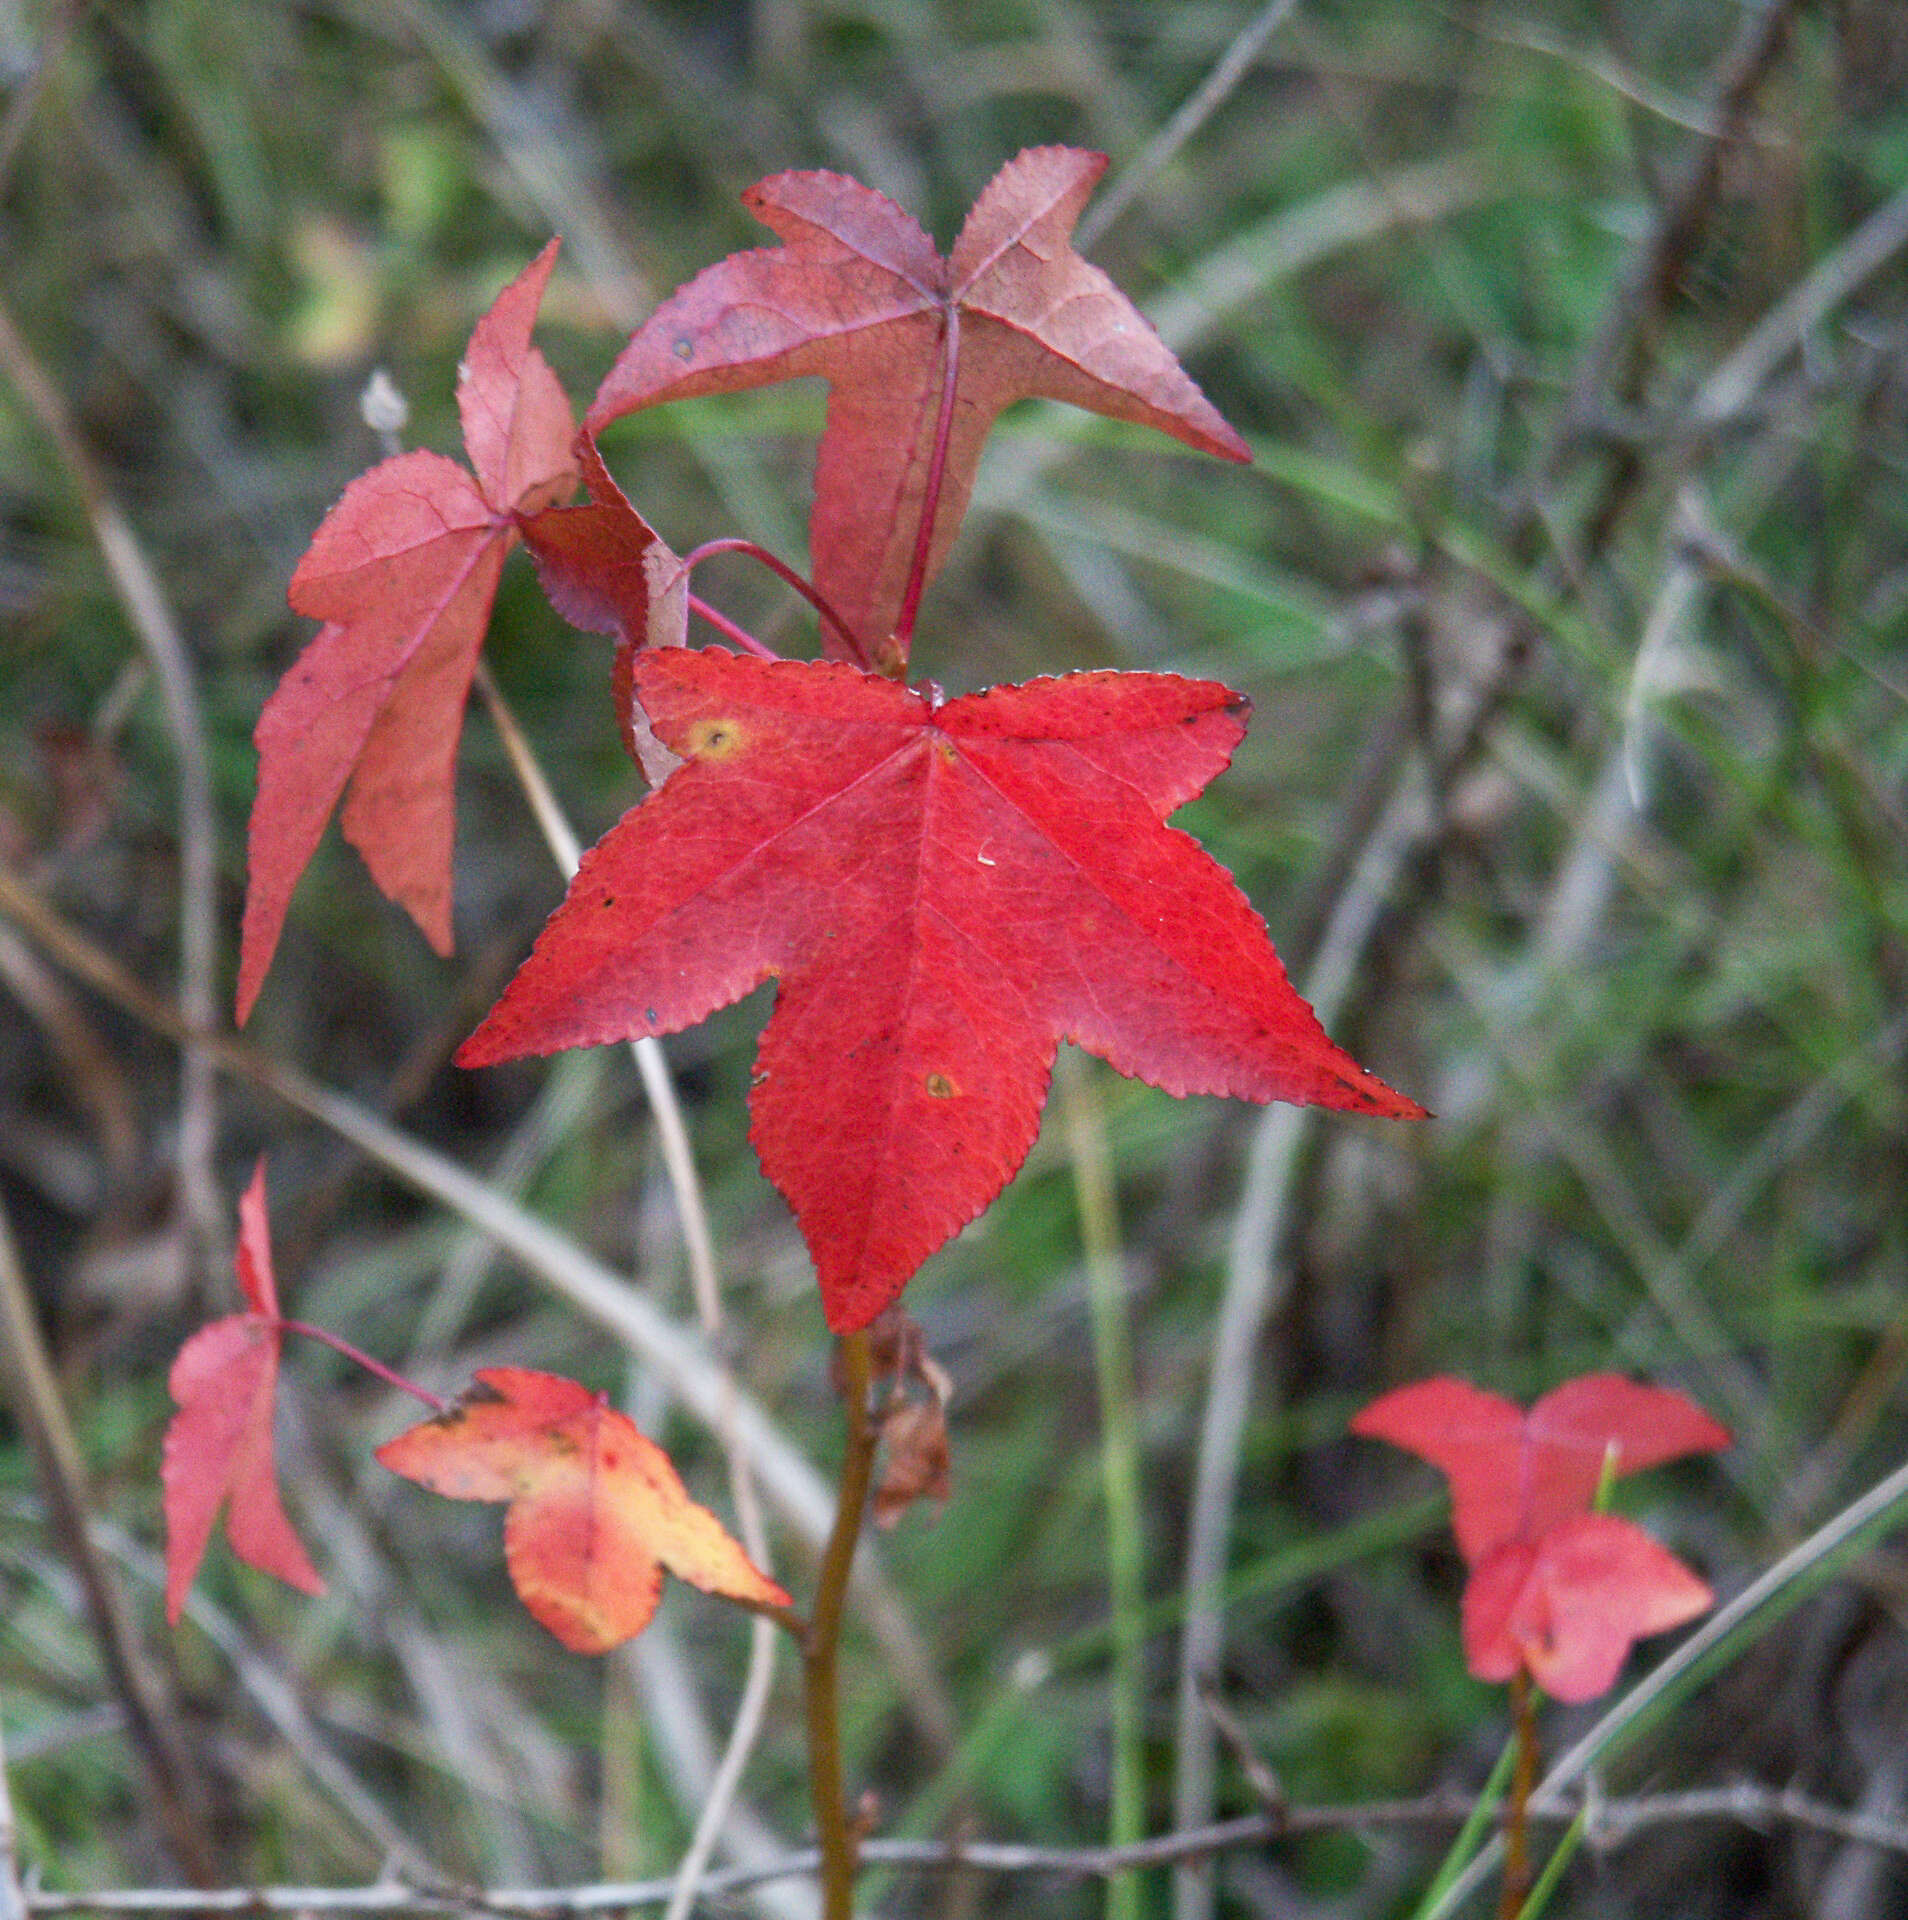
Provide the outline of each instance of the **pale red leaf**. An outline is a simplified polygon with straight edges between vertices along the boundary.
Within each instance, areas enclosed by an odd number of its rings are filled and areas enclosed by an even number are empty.
[[[1678,1559],[1635,1525],[1616,1516],[1581,1513],[1551,1526],[1535,1539],[1504,1540],[1475,1564],[1463,1600],[1463,1641],[1468,1668],[1479,1679],[1502,1684],[1523,1669],[1552,1697],[1568,1702],[1587,1701],[1609,1690],[1635,1640],[1679,1626],[1706,1611],[1714,1601],[1710,1589]]]
[[[575,486],[574,421],[569,402],[552,369],[531,344],[534,323],[561,243],[552,239],[533,262],[502,291],[473,329],[459,373],[456,395],[465,447],[485,497],[496,507],[528,515],[567,496]]]
[[[167,1619],[176,1625],[222,1509],[232,1550],[241,1560],[311,1594],[325,1588],[282,1508],[276,1474],[273,1423],[282,1334],[269,1242],[262,1160],[239,1206],[240,1228],[235,1266],[249,1310],[210,1324],[187,1341],[172,1365],[168,1385],[178,1408],[168,1425],[162,1452],[163,1503],[167,1530]]]
[[[1353,1433],[1390,1442],[1427,1460],[1446,1475],[1451,1485],[1454,1529],[1461,1553],[1469,1564],[1495,1544],[1520,1534],[1524,1510],[1525,1414],[1514,1402],[1447,1375],[1398,1388],[1361,1410],[1350,1423]]]
[[[376,1451],[384,1466],[450,1498],[509,1502],[505,1525],[506,1561],[514,1586],[532,1616],[572,1651],[599,1654],[641,1632],[656,1610],[664,1569],[704,1590],[760,1607],[786,1607],[789,1596],[757,1569],[712,1513],[690,1499],[667,1456],[600,1395],[558,1376],[522,1369],[484,1369],[477,1374],[478,1386],[453,1409],[398,1436]]]
[[[655,311],[616,361],[585,421],[590,433],[637,407],[815,375],[831,383],[826,424],[818,452],[810,533],[815,585],[860,640],[879,653],[902,608],[923,508],[952,335],[957,334],[950,436],[926,571],[938,572],[968,506],[982,442],[1002,408],[1021,397],[1047,397],[1162,430],[1196,449],[1243,461],[1250,454],[1133,305],[1070,245],[1073,227],[1106,162],[1102,155],[1051,146],[1021,152],[980,194],[947,261],[912,218],[881,194],[832,172],[787,172],[760,182],[743,200],[785,244],[738,254],[703,271]],[[830,653],[851,652],[832,630],[823,633]]]
[[[247,1020],[273,957],[293,891],[348,784],[342,826],[385,894],[409,912],[438,952],[450,951],[455,758],[468,692],[505,555],[517,536],[518,515],[542,509],[575,488],[569,409],[548,366],[529,344],[530,325],[556,257],[554,241],[503,293],[474,331],[459,386],[460,413],[478,476],[442,456],[419,450],[386,461],[353,481],[317,531],[290,584],[291,605],[325,623],[268,699],[254,732],[260,770],[248,844],[248,888],[241,940],[236,1017]]]
[[[1385,1395],[1354,1417],[1352,1431],[1414,1451],[1444,1472],[1451,1481],[1454,1529],[1462,1555],[1473,1565],[1506,1539],[1535,1539],[1553,1525],[1589,1511],[1606,1468],[1621,1475],[1695,1452],[1717,1451],[1730,1444],[1729,1432],[1686,1397],[1671,1390],[1641,1385],[1614,1374],[1595,1374],[1571,1381],[1542,1397],[1526,1414],[1509,1400],[1448,1376],[1418,1382]]]
[[[1015,1173],[1033,1140],[1057,1043],[1067,1037],[1167,1091],[1295,1101],[1400,1117],[1422,1114],[1331,1043],[1288,981],[1260,920],[1223,869],[1163,819],[1224,768],[1244,728],[1245,701],[1221,685],[1146,674],[1088,673],[944,701],[838,663],[765,662],[668,648],[635,658],[635,687],[659,737],[687,762],[594,848],[522,970],[458,1058],[467,1065],[685,1028],[773,977],[780,990],[758,1054],[751,1134],[766,1173],[793,1206],[817,1266],[830,1326],[855,1330],[891,1302],[923,1259],[986,1206]]]

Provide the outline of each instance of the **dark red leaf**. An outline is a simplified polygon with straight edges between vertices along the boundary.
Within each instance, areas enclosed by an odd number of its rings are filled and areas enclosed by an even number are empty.
[[[188,1340],[171,1367],[168,1385],[178,1408],[168,1426],[162,1454],[163,1501],[167,1527],[166,1617],[176,1625],[222,1507],[231,1548],[241,1560],[309,1593],[320,1594],[325,1588],[282,1508],[276,1476],[273,1424],[282,1335],[270,1250],[262,1160],[240,1202],[236,1267],[248,1311],[213,1322]]]
[[[678,558],[627,501],[586,436],[577,443],[585,480],[594,498],[585,506],[547,509],[520,522],[522,533],[551,603],[572,625],[613,636],[618,641],[612,667],[612,696],[625,743],[654,787],[679,763],[657,740],[635,699],[631,676],[635,651],[644,646],[686,645],[690,581]]]
[[[652,314],[614,365],[585,421],[591,434],[625,413],[661,402],[817,375],[831,382],[826,426],[818,452],[810,532],[815,585],[859,639],[877,652],[896,626],[913,560],[945,382],[950,333],[959,329],[949,441],[927,572],[938,572],[966,510],[983,440],[1001,409],[1016,399],[1038,395],[1163,430],[1196,449],[1243,461],[1250,454],[1132,304],[1070,245],[1073,226],[1107,161],[1097,154],[1049,146],[1022,152],[980,194],[947,261],[910,216],[883,195],[833,172],[784,172],[749,189],[744,204],[786,244],[735,255],[703,271]],[[830,629],[823,642],[838,657],[854,652]]]
[[[751,1134],[765,1170],[796,1211],[819,1272],[829,1324],[839,1331],[867,1325],[926,1257],[989,1203],[1016,1171],[1034,1138],[1056,1045],[1067,1037],[1167,1091],[1296,1101],[1406,1118],[1422,1112],[1335,1048],[1289,983],[1260,921],[1225,871],[1163,819],[1223,769],[1244,728],[1245,701],[1221,685],[1146,674],[1088,673],[944,701],[837,663],[769,662],[670,648],[637,656],[634,682],[659,737],[687,763],[598,843],[506,994],[458,1056],[465,1066],[688,1027],[774,976],[780,992],[758,1053]]]

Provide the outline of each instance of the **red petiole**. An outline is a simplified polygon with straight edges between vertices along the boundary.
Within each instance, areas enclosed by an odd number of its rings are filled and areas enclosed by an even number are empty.
[[[751,556],[803,597],[827,625],[842,635],[855,657],[855,663],[867,671],[870,662],[864,645],[812,584],[784,561],[755,542],[741,538],[724,538],[701,544],[681,559],[676,579],[686,576],[701,560],[728,552]],[[773,659],[778,657],[760,642],[697,597],[691,596],[690,609],[758,657]]]
[[[282,1319],[277,1323],[282,1331],[310,1338],[328,1347],[390,1386],[413,1397],[440,1414],[449,1411],[451,1402],[409,1380],[340,1337],[321,1327],[293,1319]]]
[[[939,498],[944,481],[958,373],[960,338],[960,309],[951,303],[947,310],[942,393],[923,496],[921,516],[905,596],[897,621],[892,642],[900,662],[905,663],[928,570]]]

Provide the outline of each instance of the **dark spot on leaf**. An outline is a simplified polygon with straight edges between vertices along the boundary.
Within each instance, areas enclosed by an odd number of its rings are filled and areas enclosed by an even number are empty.
[[[926,1076],[926,1088],[930,1096],[939,1099],[951,1098],[957,1090],[954,1081],[942,1072],[934,1071]]]
[[[693,338],[681,335],[673,344],[673,352],[678,359],[686,362],[693,359],[695,352],[695,344]]]
[[[645,1008],[645,1017],[646,1021],[649,1025],[653,1026],[657,1023],[658,1017],[656,1010],[652,1007]]]

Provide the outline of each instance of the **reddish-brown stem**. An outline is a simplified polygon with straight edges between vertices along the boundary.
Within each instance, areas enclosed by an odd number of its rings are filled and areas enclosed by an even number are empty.
[[[811,1795],[821,1856],[823,1920],[851,1920],[859,1836],[849,1821],[842,1779],[838,1705],[837,1658],[840,1631],[850,1575],[872,1477],[880,1431],[869,1406],[873,1369],[870,1336],[863,1331],[843,1336],[840,1348],[842,1391],[847,1417],[847,1433],[833,1528],[826,1547],[804,1648],[805,1707]]]
[[[898,669],[905,669],[913,630],[928,571],[940,493],[942,489],[951,432],[951,422],[957,382],[960,339],[958,306],[948,306],[944,351],[943,386],[922,502],[921,516],[907,586],[892,640]]]
[[[745,554],[755,559],[804,598],[825,623],[843,635],[859,665],[866,669],[870,663],[861,641],[809,581],[768,550],[753,541],[740,538],[726,538],[703,543],[681,558],[678,577],[688,574],[702,559],[725,553]],[[776,657],[760,643],[692,596],[690,604],[693,610],[765,657]]]
[[[1519,1670],[1510,1683],[1515,1751],[1509,1795],[1504,1816],[1504,1875],[1499,1911],[1500,1920],[1517,1920],[1528,1897],[1532,1882],[1528,1832],[1528,1808],[1538,1775],[1539,1751],[1534,1690],[1527,1674]]]
[[[447,1412],[451,1403],[411,1381],[365,1353],[343,1338],[319,1326],[292,1319],[280,1319],[279,1325],[282,1331],[306,1337],[325,1345],[385,1383],[415,1398],[439,1414]]]
[[[757,658],[775,660],[781,658],[752,634],[698,596],[690,595],[688,601],[689,609],[744,650]]]

